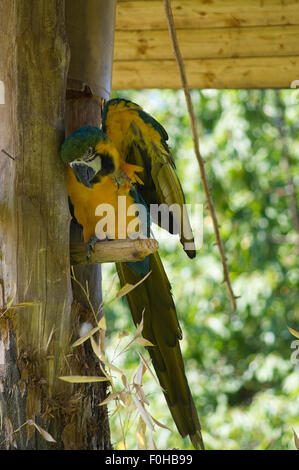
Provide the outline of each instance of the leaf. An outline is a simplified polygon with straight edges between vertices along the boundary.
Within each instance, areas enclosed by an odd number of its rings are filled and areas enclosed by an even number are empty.
[[[120,339],[125,337],[130,335],[129,334],[126,330],[125,330],[120,331],[118,333],[118,338]]]
[[[145,450],[146,448],[146,425],[141,417],[140,415],[136,434],[138,444],[138,448],[141,449]]]
[[[295,445],[297,450],[299,450],[299,439],[294,429],[293,428],[294,439]]]
[[[93,351],[98,358],[100,358],[100,350],[99,345],[95,340],[92,335],[90,338],[90,340]]]
[[[62,377],[58,377],[62,380],[71,383],[86,383],[99,382],[110,381],[109,379],[105,377],[91,376],[60,376]]]
[[[106,330],[107,328],[107,326],[105,316],[102,316],[102,317],[98,323],[98,327],[103,330]]]
[[[107,289],[104,293],[103,296],[103,300],[107,300],[106,299],[109,295],[111,292],[117,276],[115,273],[112,278],[111,282]]]
[[[142,379],[144,374],[146,370],[146,369],[143,363],[141,361],[133,379],[133,383],[137,385],[142,385]]]
[[[28,422],[29,425],[33,425],[47,442],[56,442],[54,438],[49,433],[34,422],[33,420],[29,419]]]
[[[97,326],[89,331],[83,336],[77,340],[72,344],[72,347],[76,347],[82,344],[83,343],[97,332],[100,328],[101,327]]]
[[[128,394],[125,390],[121,390],[123,391],[119,392],[119,400],[120,404],[124,407],[126,407],[127,398]]]
[[[135,284],[133,285],[128,283],[123,286],[118,293],[117,292],[116,298],[120,298],[128,294],[129,293],[143,282],[151,273],[151,271],[145,275],[142,279]]]
[[[117,399],[119,397],[119,393],[117,392],[110,394],[107,398],[102,401],[98,406],[102,406],[108,403],[113,400]]]
[[[164,390],[159,383],[158,379],[157,378],[153,372],[152,371],[147,362],[141,354],[137,350],[137,353],[142,361],[147,370],[149,371],[151,375],[154,379],[162,391],[164,391]]]
[[[115,409],[111,415],[111,418],[116,414],[119,412],[122,407],[122,406],[120,403]]]
[[[99,338],[99,348],[101,353],[104,354],[105,350],[105,342],[106,330],[102,329],[100,329]]]
[[[171,431],[171,429],[157,420],[151,415],[150,414],[151,418],[156,425],[160,427],[169,430],[167,431]]]
[[[287,326],[288,329],[290,333],[294,336],[299,339],[299,332],[298,332],[292,328]]]
[[[134,394],[132,394],[132,399],[136,405],[141,416],[145,423],[149,428],[150,430],[154,431],[154,428],[149,415],[142,404]]]
[[[144,320],[143,316],[144,318],[144,308],[142,312],[142,317],[140,322],[137,328],[135,333],[134,338],[135,339],[141,335],[143,328]]]
[[[156,346],[149,341],[144,338],[138,337],[140,338],[136,338],[135,341],[136,342],[141,345],[147,347],[151,347]]]
[[[136,438],[137,436],[138,445],[141,449],[145,449],[145,444],[144,435],[141,435],[137,430],[136,432]]]
[[[129,388],[129,383],[127,377],[123,374],[122,373],[121,379],[125,388],[129,390],[130,386]]]
[[[117,295],[116,293],[116,298],[120,298],[126,295],[133,290],[134,285],[127,283],[118,291]]]
[[[108,367],[113,371],[114,371],[122,375],[123,375],[123,371],[109,362],[107,358],[103,354],[100,356],[100,360]]]
[[[146,404],[149,405],[149,403],[143,390],[142,386],[140,386],[135,384],[134,386],[137,394],[141,402]]]

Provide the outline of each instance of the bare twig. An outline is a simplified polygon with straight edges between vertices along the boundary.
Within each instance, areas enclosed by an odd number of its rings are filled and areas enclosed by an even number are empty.
[[[204,165],[204,161],[200,153],[199,144],[199,136],[196,118],[193,106],[183,61],[178,42],[173,17],[170,0],[164,0],[164,4],[168,25],[168,27],[177,63],[186,100],[187,107],[190,119],[195,154],[200,168],[201,179],[206,197],[209,210],[213,224],[215,236],[218,247],[223,268],[224,278],[227,288],[233,310],[236,310],[236,297],[234,294],[232,287],[223,244],[219,230],[219,226],[213,200],[207,178]]]

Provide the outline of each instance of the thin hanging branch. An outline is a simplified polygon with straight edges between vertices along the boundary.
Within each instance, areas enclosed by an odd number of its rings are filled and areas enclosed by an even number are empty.
[[[199,136],[196,118],[192,102],[191,96],[184,65],[177,38],[171,6],[170,0],[164,0],[164,4],[168,25],[170,35],[174,52],[178,67],[185,96],[188,111],[190,119],[195,154],[200,168],[201,179],[206,197],[208,206],[212,219],[216,241],[218,247],[223,268],[224,278],[227,288],[233,310],[236,311],[236,297],[234,294],[232,287],[223,244],[219,229],[219,225],[212,196],[210,190],[204,165],[204,161],[200,153],[199,144]]]
[[[290,165],[291,164],[290,159],[289,150],[287,142],[287,138],[285,129],[286,125],[284,118],[284,109],[282,100],[279,93],[279,90],[275,90],[276,104],[279,114],[276,120],[276,125],[280,136],[280,140],[282,147],[282,162],[287,180],[289,203],[290,214],[293,227],[299,235],[299,214],[297,206],[296,193],[296,188],[292,177]]]

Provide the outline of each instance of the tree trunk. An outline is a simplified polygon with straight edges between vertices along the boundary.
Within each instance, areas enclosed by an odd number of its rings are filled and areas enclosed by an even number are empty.
[[[0,6],[0,69],[5,88],[5,104],[0,104],[0,145],[12,158],[0,152],[0,408],[0,449],[100,449],[111,448],[106,408],[96,406],[106,395],[105,388],[88,385],[71,385],[58,379],[63,375],[95,375],[100,373],[98,364],[90,359],[90,352],[85,345],[73,350],[70,345],[77,337],[83,309],[78,303],[72,305],[70,270],[68,221],[70,221],[65,181],[65,169],[59,157],[60,146],[64,138],[64,109],[69,50],[65,32],[64,0],[2,0]],[[95,303],[99,302],[99,291],[95,291]],[[53,436],[54,441],[43,430]]]

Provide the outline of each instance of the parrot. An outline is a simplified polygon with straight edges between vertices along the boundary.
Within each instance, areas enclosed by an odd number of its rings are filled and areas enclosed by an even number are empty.
[[[114,98],[106,102],[103,109],[101,127],[85,126],[78,129],[65,139],[61,147],[61,157],[66,166],[66,181],[69,200],[75,220],[82,226],[87,259],[99,238],[97,234],[97,225],[101,217],[97,209],[102,204],[109,204],[114,210],[114,227],[111,231],[108,219],[106,238],[120,239],[119,217],[125,217],[126,238],[130,238],[130,222],[136,220],[136,214],[128,216],[118,203],[120,195],[126,201],[126,207],[137,204],[145,209],[147,222],[141,231],[146,238],[150,236],[151,215],[156,224],[172,233],[178,233],[185,252],[191,260],[196,254],[194,239],[191,227],[185,207],[185,197],[175,169],[175,164],[167,143],[168,135],[163,126],[137,104],[123,98]],[[143,319],[143,337],[153,345],[147,347],[156,373],[170,411],[177,428],[182,437],[188,436],[196,449],[204,449],[199,419],[188,383],[179,342],[183,338],[169,281],[158,252],[157,251],[141,261],[115,263],[121,286],[140,284],[126,295],[135,326],[138,326]],[[156,204],[162,206],[168,215],[166,223],[160,212],[153,216],[149,208]],[[173,204],[179,211],[169,210]],[[139,229],[143,224],[139,221]]]

